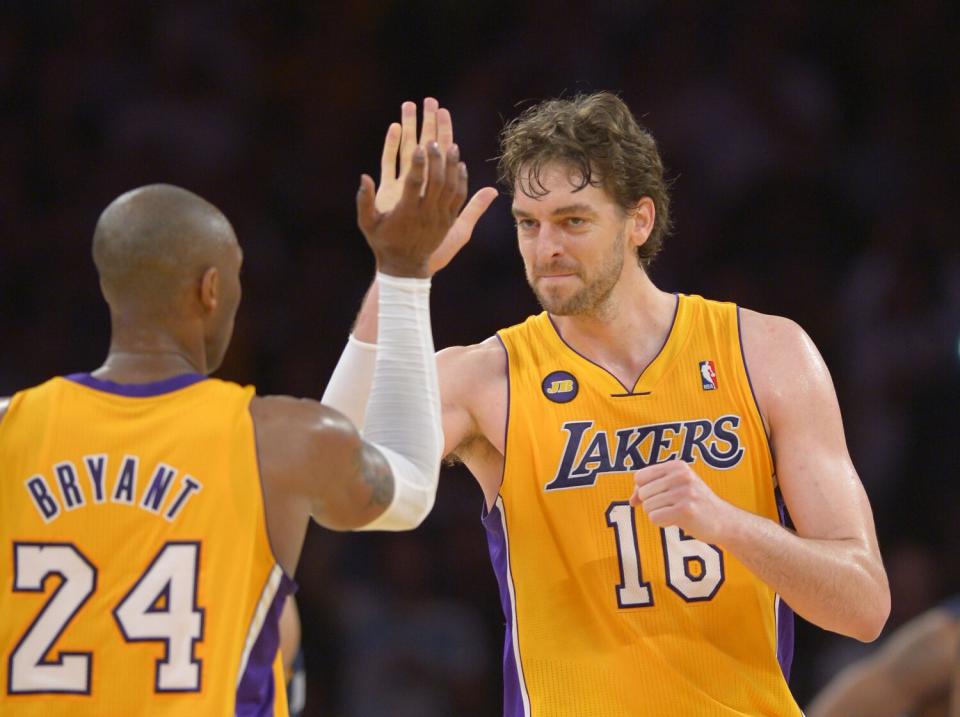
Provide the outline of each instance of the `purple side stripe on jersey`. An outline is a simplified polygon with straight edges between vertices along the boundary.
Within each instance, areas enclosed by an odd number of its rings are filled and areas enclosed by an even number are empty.
[[[68,380],[93,389],[112,394],[129,397],[140,398],[158,396],[185,388],[205,379],[204,375],[193,373],[186,373],[156,382],[136,384],[121,384],[96,378],[88,373],[77,373],[63,377]]]
[[[504,717],[524,717],[525,713],[522,693],[521,678],[514,649],[513,638],[514,616],[508,581],[513,581],[509,569],[509,559],[502,511],[499,502],[488,512],[485,504],[483,509],[482,520],[487,533],[489,553],[498,584],[503,612],[505,617],[506,629],[503,658],[504,700],[503,713]]]
[[[273,671],[273,663],[279,648],[279,618],[287,596],[295,592],[298,585],[284,573],[281,577],[280,584],[272,601],[266,618],[250,653],[245,670],[237,686],[235,712],[236,717],[273,717],[275,690]]]
[[[795,630],[794,612],[781,598],[778,605],[776,617],[778,629],[777,642],[777,656],[784,678],[789,683],[792,664],[794,654]],[[776,495],[777,505],[781,525],[786,526],[787,521],[786,507],[778,488]]]
[[[778,614],[777,618],[778,628],[777,655],[785,680],[789,683],[794,651],[794,611],[781,599],[778,606]]]

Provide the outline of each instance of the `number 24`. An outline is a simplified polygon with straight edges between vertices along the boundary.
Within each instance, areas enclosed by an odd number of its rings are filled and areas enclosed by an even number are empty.
[[[46,659],[54,644],[96,589],[98,569],[74,546],[67,543],[14,543],[14,592],[43,592],[46,577],[59,574],[62,581],[11,653],[8,665],[8,694],[91,694],[91,652],[60,652],[55,660]],[[195,605],[200,544],[196,542],[169,541],[163,546],[137,581],[112,612],[116,623],[126,642],[166,642],[166,655],[156,662],[155,690],[159,692],[192,692],[200,689],[201,661],[194,658],[194,643],[202,639],[204,610]]]

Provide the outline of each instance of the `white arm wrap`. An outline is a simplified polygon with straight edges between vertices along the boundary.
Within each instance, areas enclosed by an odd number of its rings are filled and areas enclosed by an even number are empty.
[[[367,404],[373,380],[378,345],[359,341],[351,335],[328,383],[321,402],[336,409],[348,417],[359,430],[363,429]]]
[[[443,444],[439,389],[429,313],[430,279],[401,278],[378,274],[380,289],[378,317],[379,325],[375,366],[363,433],[364,438],[380,450],[391,466],[394,479],[394,498],[384,514],[359,530],[405,530],[418,526],[434,506]]]

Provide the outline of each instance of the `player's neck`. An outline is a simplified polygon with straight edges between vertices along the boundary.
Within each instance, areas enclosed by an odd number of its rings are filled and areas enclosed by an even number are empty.
[[[186,356],[176,352],[128,352],[111,350],[102,366],[91,373],[96,378],[122,384],[135,384],[152,383],[185,374],[203,372]]]
[[[615,288],[602,311],[591,314],[551,317],[564,341],[576,351],[614,374],[624,385],[632,386],[645,368],[661,350],[672,328],[677,305],[677,296],[658,289],[641,270],[630,276],[625,276]]]
[[[184,342],[164,331],[143,327],[118,329],[115,323],[109,352],[103,365],[92,373],[97,378],[123,384],[142,383],[151,383],[187,373],[206,373],[204,354],[202,347],[193,350]]]

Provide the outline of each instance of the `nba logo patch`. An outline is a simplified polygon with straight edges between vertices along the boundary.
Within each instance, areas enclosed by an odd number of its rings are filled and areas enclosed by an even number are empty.
[[[717,375],[715,365],[712,360],[706,360],[699,363],[700,372],[703,390],[716,390],[717,386]]]
[[[554,371],[546,376],[542,382],[542,393],[550,400],[557,403],[566,403],[574,399],[578,393],[579,388],[577,380],[571,373],[564,371]]]

